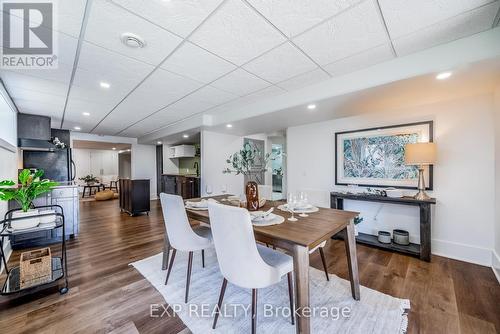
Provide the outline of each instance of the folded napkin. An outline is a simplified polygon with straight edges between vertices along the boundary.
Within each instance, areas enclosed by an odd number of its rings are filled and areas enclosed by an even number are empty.
[[[190,207],[197,208],[207,208],[208,206],[208,202],[218,203],[218,201],[211,199],[205,200],[207,199],[203,199],[200,201],[196,202],[190,201],[186,201],[186,203],[185,204]]]

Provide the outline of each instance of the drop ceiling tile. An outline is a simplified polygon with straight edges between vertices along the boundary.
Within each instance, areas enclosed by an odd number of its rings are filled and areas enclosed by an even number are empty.
[[[264,88],[270,85],[269,83],[242,69],[238,69],[221,78],[212,83],[211,86],[237,95],[242,96],[246,95]]]
[[[87,42],[83,42],[80,53],[78,65],[79,68],[95,73],[106,79],[107,73],[111,73],[111,75],[121,81],[126,80],[132,80],[141,79],[154,70],[154,66],[138,61]],[[111,78],[107,80],[103,80],[113,84],[116,82],[110,82]]]
[[[285,38],[254,11],[242,2],[238,0],[229,0],[197,30],[189,40],[233,63],[239,66],[263,53],[284,42]]]
[[[355,4],[359,3],[362,0],[271,0],[248,0],[254,7],[286,35],[290,37],[294,36],[306,30],[328,18],[346,9]]]
[[[99,126],[95,131],[111,131],[118,132],[149,115],[170,104],[203,86],[198,82],[158,68],[154,73],[123,101]]]
[[[103,103],[94,102],[96,101],[83,100],[76,97],[77,95],[72,91],[69,96],[65,114],[65,122],[64,126],[66,126],[66,122],[76,122],[80,124],[92,125],[92,127],[96,125],[111,109],[115,105]],[[90,116],[83,116],[84,111],[90,113]]]
[[[313,62],[294,46],[288,42],[253,60],[244,66],[245,69],[250,72],[273,83],[276,83],[317,68],[316,64]]]
[[[38,77],[27,75],[21,74],[17,72],[11,71],[0,70],[0,76],[6,87],[9,92],[16,90],[17,88],[24,89],[36,92],[58,95],[59,96],[66,96],[68,89],[69,84],[57,81],[51,80],[46,80]]]
[[[362,52],[343,59],[327,65],[323,66],[324,69],[329,72],[332,76],[336,76],[356,71],[360,69],[368,67],[372,65],[386,61],[394,58],[394,56],[391,48],[389,44],[385,44]]]
[[[105,0],[94,0],[87,25],[85,36],[85,40],[95,44],[119,53],[126,56],[140,60],[150,64],[157,65],[181,42],[180,38],[165,30]],[[122,43],[121,38],[122,34],[127,32],[132,33],[137,35],[144,39],[146,44],[143,48],[132,48],[127,46]]]
[[[314,70],[294,77],[279,83],[277,85],[282,88],[289,91],[295,90],[310,85],[314,84],[318,82],[326,80],[331,77],[322,70],[318,68]]]
[[[58,59],[58,64],[57,68],[43,69],[30,68],[26,69],[14,69],[10,70],[6,67],[5,69],[11,72],[34,77],[46,80],[58,81],[62,83],[69,83],[70,81],[75,56],[78,42],[78,40],[61,33],[55,33],[54,37],[57,41],[54,46],[54,55],[56,55]]]
[[[205,0],[201,1],[191,0],[172,0],[168,1],[160,0],[111,0],[115,3],[126,8],[132,12],[137,14],[174,33],[185,37],[191,33],[223,0]]]
[[[143,120],[122,132],[118,135],[125,136],[139,137],[151,132],[152,132],[193,115],[193,112],[188,110],[178,109],[172,106],[167,108],[166,108],[155,114]]]
[[[366,1],[349,10],[293,39],[296,44],[317,62],[321,65],[324,65],[382,44],[387,41],[386,33],[374,3],[374,1]]]
[[[380,6],[391,37],[396,38],[419,30],[462,13],[476,8],[491,2],[491,0],[437,0],[415,1],[387,0],[379,0]]]
[[[235,95],[210,86],[205,86],[192,94],[172,105],[177,109],[192,110],[196,112],[200,112],[209,108],[216,105],[219,105],[238,98],[239,97]]]
[[[14,101],[20,112],[31,114],[42,115],[52,117],[61,117],[63,112],[64,106],[64,99],[62,102],[60,98],[51,100],[50,102],[41,102],[37,100],[33,99],[15,99]]]
[[[235,69],[237,67],[230,63],[214,55],[191,43],[186,42],[170,57],[167,60],[161,67],[172,72],[179,74],[204,83],[208,83]]]
[[[50,26],[43,21],[41,21],[42,17],[37,15],[30,15],[30,20],[33,26],[38,26],[41,22],[43,27],[64,33],[74,37],[78,38],[82,23],[85,8],[86,0],[73,0],[69,1],[65,0],[52,0],[53,5],[53,26]],[[11,12],[11,16],[14,16]]]
[[[396,52],[399,56],[408,54],[434,46],[445,43],[474,34],[491,28],[495,15],[498,10],[500,3],[498,1],[472,11],[462,14],[419,31],[413,34],[408,35],[393,41]]]

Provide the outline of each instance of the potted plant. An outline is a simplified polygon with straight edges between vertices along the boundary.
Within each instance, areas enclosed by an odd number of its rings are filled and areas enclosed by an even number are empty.
[[[230,155],[226,162],[226,163],[231,166],[223,170],[224,175],[233,173],[237,175],[241,174],[249,177],[250,181],[248,181],[245,188],[245,192],[247,200],[247,209],[250,211],[255,211],[259,209],[258,185],[255,181],[255,177],[257,173],[266,172],[267,170],[267,166],[270,160],[274,159],[270,153],[264,154],[253,145],[246,142],[241,150]],[[258,168],[255,166],[261,166]]]
[[[355,236],[358,236],[359,233],[357,229],[357,225],[361,223],[362,221],[363,223],[364,218],[359,216],[354,218],[354,224]]]
[[[86,184],[90,186],[100,182],[98,178],[94,176],[92,175],[94,174],[90,174],[80,178],[78,179],[84,181]]]
[[[41,179],[44,173],[44,170],[36,170],[33,174],[29,169],[25,169],[19,173],[18,184],[11,180],[4,180],[0,182],[0,200],[7,201],[14,200],[21,206],[21,211],[16,211],[12,213],[12,218],[28,217],[38,215],[38,210],[31,210],[33,200],[39,196],[52,190],[53,187],[58,185],[58,182],[53,182],[47,179]],[[40,219],[36,217],[11,221],[11,227],[14,229],[24,229],[38,226]]]

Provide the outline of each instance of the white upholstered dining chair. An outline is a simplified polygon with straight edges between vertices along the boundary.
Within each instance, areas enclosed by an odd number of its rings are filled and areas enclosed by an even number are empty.
[[[181,196],[165,194],[161,192],[160,197],[166,230],[170,246],[167,252],[173,249],[165,282],[165,285],[167,285],[177,251],[184,251],[189,252],[185,296],[186,304],[188,300],[190,280],[192,267],[193,252],[201,250],[202,256],[202,265],[204,268],[204,250],[213,247],[211,232],[209,228],[201,226],[197,228],[195,233],[189,223],[185,209],[183,200]]]
[[[228,282],[243,288],[252,289],[252,333],[256,333],[257,301],[257,289],[267,287],[280,282],[283,276],[287,274],[290,303],[292,325],[294,324],[293,307],[293,284],[292,279],[293,261],[292,257],[269,248],[257,244],[255,239],[250,216],[247,210],[240,208],[214,203],[208,203],[209,213],[213,239],[221,273],[224,277],[218,302],[218,310],[213,321],[213,329],[215,329],[221,308],[226,287]]]

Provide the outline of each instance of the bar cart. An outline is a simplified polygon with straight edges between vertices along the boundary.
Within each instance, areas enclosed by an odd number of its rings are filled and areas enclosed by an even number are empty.
[[[44,206],[37,206],[33,209],[45,209],[54,210],[54,213],[47,213],[34,216],[30,216],[30,218],[41,217],[50,217],[54,216],[54,220],[37,227],[19,230],[15,230],[11,228],[11,222],[17,220],[24,219],[23,217],[17,218],[12,218],[12,213],[22,209],[14,209],[10,210],[5,214],[4,219],[0,222],[3,226],[0,232],[0,253],[7,276],[0,292],[0,295],[8,295],[29,290],[34,290],[42,286],[48,285],[64,278],[66,284],[59,291],[62,295],[68,292],[67,256],[66,252],[65,231],[65,225],[63,208],[59,205],[46,205]],[[8,267],[4,251],[4,238],[16,235],[45,231],[48,232],[57,230],[62,228],[61,245],[61,256],[52,256],[51,260],[52,270],[52,275],[51,279],[42,283],[26,287],[21,288],[20,279],[20,267],[18,266],[11,268]]]

